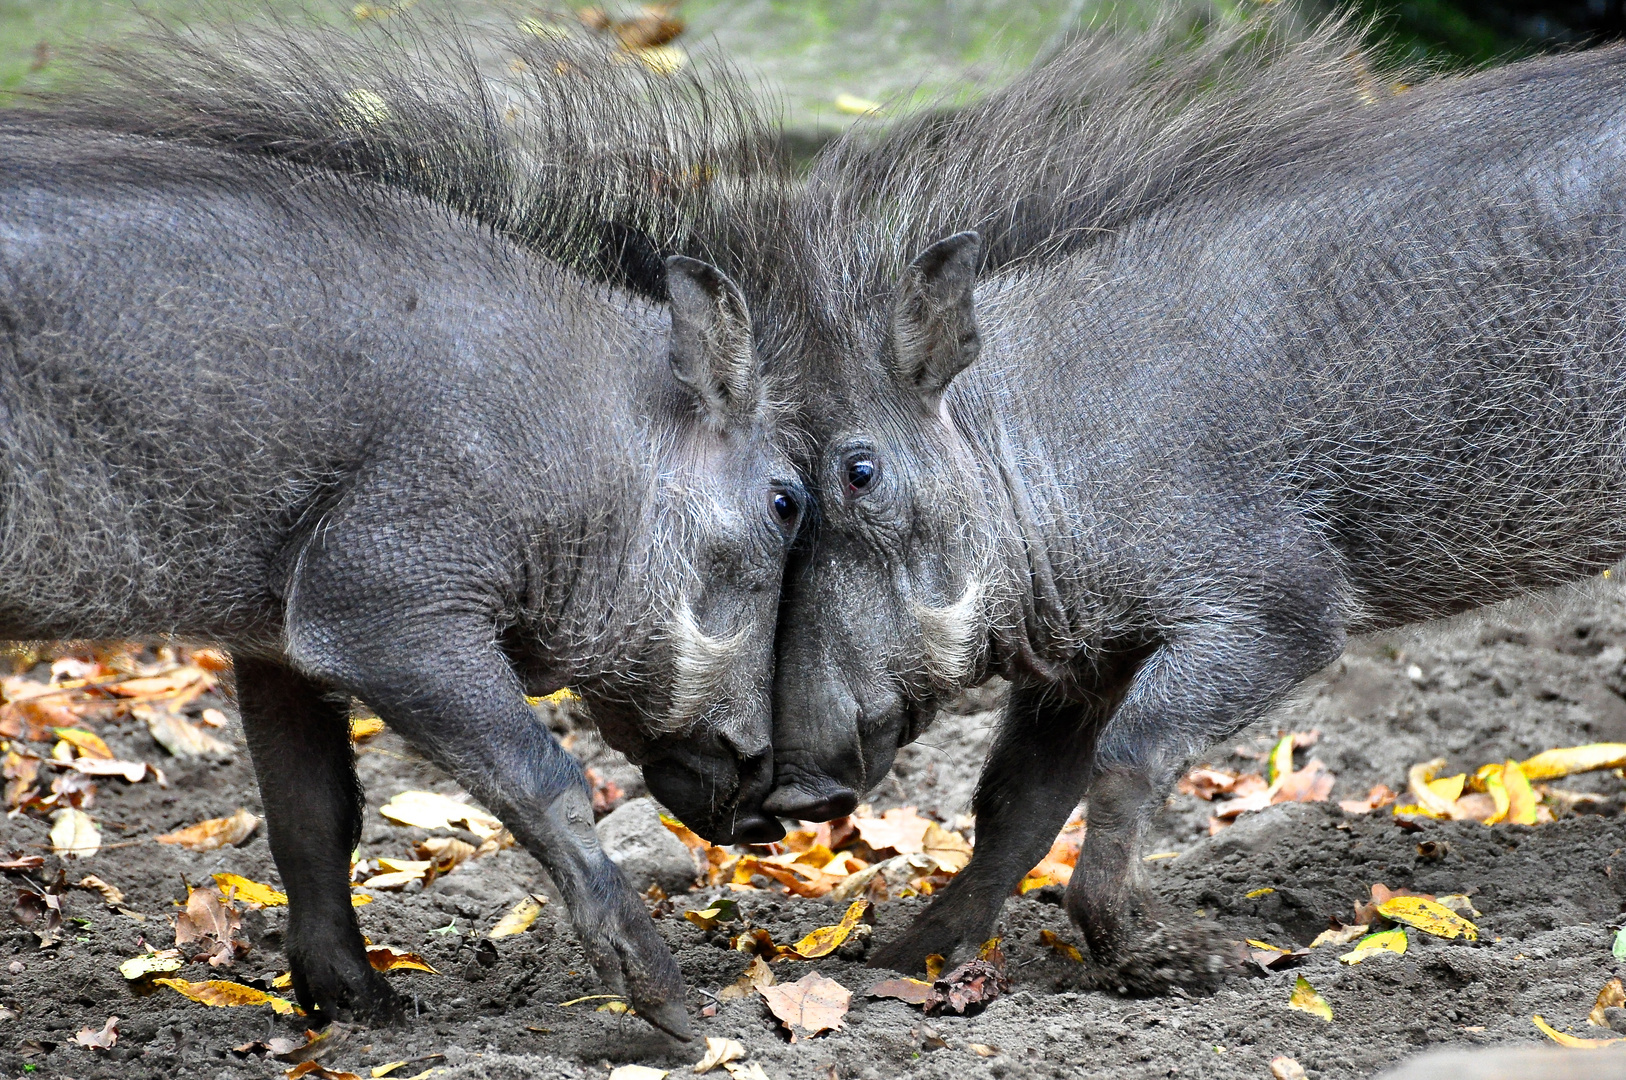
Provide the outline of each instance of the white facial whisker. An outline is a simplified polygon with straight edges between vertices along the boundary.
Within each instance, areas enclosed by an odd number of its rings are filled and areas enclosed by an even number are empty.
[[[662,734],[683,734],[723,697],[733,668],[750,637],[749,627],[743,627],[726,636],[710,636],[701,629],[687,601],[681,601],[674,613],[668,631],[673,651],[673,680],[668,711],[655,730]]]
[[[969,580],[959,598],[949,605],[940,607],[911,605],[920,627],[925,669],[935,683],[959,689],[969,682],[976,659],[976,645],[982,624],[981,609],[984,587],[978,580]]]

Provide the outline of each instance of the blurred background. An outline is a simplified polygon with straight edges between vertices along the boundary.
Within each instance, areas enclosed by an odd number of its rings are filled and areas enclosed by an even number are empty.
[[[409,8],[453,7],[479,17],[618,34],[630,26],[645,46],[662,50],[659,62],[686,63],[691,54],[718,53],[737,63],[782,103],[792,137],[814,146],[842,127],[932,96],[974,97],[1055,50],[1079,31],[1110,24],[1133,27],[1167,15],[1189,20],[1195,32],[1215,20],[1235,20],[1292,0],[938,0],[680,0],[674,3],[552,4],[411,0],[359,3],[283,0],[223,4],[216,0],[0,0],[0,95],[22,93],[72,80],[74,46],[129,30],[143,10],[196,23],[247,9],[270,17],[303,12],[364,33]],[[1350,11],[1371,22],[1385,49],[1400,58],[1453,69],[1491,64],[1544,49],[1580,47],[1626,35],[1626,0],[1555,0],[1541,4],[1489,0],[1356,0]],[[1309,22],[1343,9],[1320,0],[1299,0],[1295,16]]]

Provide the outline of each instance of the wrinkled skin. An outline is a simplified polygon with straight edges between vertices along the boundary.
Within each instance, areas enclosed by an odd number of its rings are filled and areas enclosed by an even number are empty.
[[[682,976],[640,901],[598,845],[583,772],[529,709],[524,694],[575,688],[613,741],[648,768],[651,787],[694,828],[721,841],[749,831],[769,783],[771,639],[785,554],[798,522],[793,466],[775,451],[743,299],[719,270],[689,259],[669,260],[665,308],[580,281],[414,196],[253,159],[12,119],[0,132],[0,300],[8,333],[0,347],[0,472],[5,478],[0,635],[30,639],[177,637],[229,648],[275,859],[290,902],[287,947],[297,999],[319,1018],[397,1019],[400,1002],[368,963],[348,892],[349,856],[361,832],[361,798],[348,739],[348,700],[358,697],[495,812],[558,884],[594,968],[653,1025],[689,1037]]]
[[[925,250],[886,298],[825,296],[818,325],[856,327],[845,336],[808,334],[797,420],[811,449],[801,464],[820,511],[787,568],[776,677],[776,788],[764,805],[785,817],[820,818],[847,812],[951,693],[1000,673],[1014,684],[977,791],[976,856],[906,934],[874,953],[874,964],[918,971],[929,953],[964,956],[991,933],[1003,903],[1081,799],[1088,799],[1088,834],[1065,900],[1096,958],[1128,990],[1209,984],[1221,967],[1215,941],[1166,914],[1141,872],[1140,845],[1166,793],[1192,756],[1259,718],[1343,649],[1346,634],[1444,615],[1594,573],[1626,555],[1626,382],[1620,343],[1626,334],[1626,58],[1611,50],[1431,85],[1396,100],[1323,155],[1156,213],[1074,257],[1021,264],[973,287],[978,238],[955,235]]]

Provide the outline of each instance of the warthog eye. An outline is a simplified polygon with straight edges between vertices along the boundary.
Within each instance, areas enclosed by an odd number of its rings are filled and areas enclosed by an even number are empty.
[[[879,463],[874,457],[866,453],[853,455],[847,458],[844,464],[846,485],[850,496],[861,495],[872,488],[879,474]]]
[[[796,525],[801,512],[796,498],[783,489],[773,489],[769,495],[769,506],[775,520],[784,530],[791,531]]]

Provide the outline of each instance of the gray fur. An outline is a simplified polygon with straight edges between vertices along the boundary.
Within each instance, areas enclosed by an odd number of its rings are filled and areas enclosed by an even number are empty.
[[[981,942],[1017,880],[1041,856],[1072,806],[1088,793],[1091,829],[1067,902],[1098,958],[1127,986],[1152,990],[1211,978],[1217,955],[1201,934],[1163,921],[1139,871],[1138,843],[1163,795],[1191,756],[1261,715],[1341,650],[1347,633],[1435,617],[1594,573],[1626,555],[1626,380],[1626,52],[1611,48],[1391,91],[1400,76],[1378,72],[1339,26],[1281,45],[1253,25],[1185,53],[1167,43],[1085,43],[981,108],[832,153],[815,171],[808,241],[839,284],[815,293],[797,377],[802,466],[821,513],[788,567],[776,686],[776,812],[798,816],[849,807],[952,691],[1001,673],[1017,685],[977,794],[978,855],[909,933],[875,958],[901,968]],[[899,303],[885,283],[937,235],[974,224],[992,228],[974,306],[981,356],[945,391],[946,417],[920,410],[888,371]],[[917,612],[951,605],[975,584],[982,592],[974,658],[955,685],[942,684],[942,648]],[[862,496],[843,487],[841,468],[856,454],[873,456],[884,479]]]

